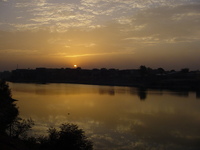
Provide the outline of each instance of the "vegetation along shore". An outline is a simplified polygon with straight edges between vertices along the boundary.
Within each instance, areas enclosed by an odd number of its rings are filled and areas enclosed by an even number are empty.
[[[162,68],[153,69],[145,66],[141,66],[137,69],[130,69],[124,70],[100,68],[102,69],[81,69],[80,67],[74,68],[47,68],[25,69],[17,69],[10,72],[7,71],[0,73],[0,77],[6,80],[11,82],[36,83],[66,83],[87,84],[100,85],[123,86],[132,86],[146,88],[174,89],[187,90],[199,90],[200,86],[200,71],[191,71],[187,68],[184,68],[179,71],[171,70],[167,71]]]

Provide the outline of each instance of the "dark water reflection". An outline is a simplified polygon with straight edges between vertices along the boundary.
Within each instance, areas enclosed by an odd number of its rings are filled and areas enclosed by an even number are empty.
[[[147,89],[145,88],[138,88],[137,91],[138,97],[139,95],[140,100],[145,100],[147,97]]]
[[[196,92],[196,98],[199,99],[200,99],[200,90]]]
[[[49,84],[45,85],[33,84],[22,84],[10,83],[13,93],[13,98],[20,100],[16,103],[19,107],[20,112],[23,117],[32,117],[36,123],[32,134],[45,134],[47,127],[52,126],[57,126],[65,122],[77,123],[86,133],[94,143],[94,148],[98,150],[102,149],[129,150],[135,149],[160,150],[200,150],[200,108],[199,93],[190,92],[155,90],[140,89],[127,87],[118,87],[68,84]]]

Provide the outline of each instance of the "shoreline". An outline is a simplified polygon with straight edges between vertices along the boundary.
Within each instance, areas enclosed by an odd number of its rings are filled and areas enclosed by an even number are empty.
[[[9,81],[8,79],[8,82],[17,83],[34,84],[42,84],[40,85],[45,84],[73,84],[88,85],[105,86],[111,86],[128,87],[134,87],[140,89],[149,90],[147,89],[162,90],[170,90],[175,91],[173,90],[184,91],[200,91],[200,87],[196,86],[191,87],[190,85],[186,85],[182,86],[178,85],[168,86],[163,85],[159,86],[161,85],[156,85],[146,84],[141,82],[137,82],[137,84],[125,84],[127,83],[122,84],[118,84],[102,83],[89,83],[83,82],[85,83],[79,82],[66,82],[62,81],[52,82],[38,82],[34,81],[36,82],[30,81]]]

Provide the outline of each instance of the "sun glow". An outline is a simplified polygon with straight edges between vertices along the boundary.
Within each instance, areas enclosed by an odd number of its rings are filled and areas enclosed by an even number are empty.
[[[77,68],[77,65],[74,65],[74,68]]]

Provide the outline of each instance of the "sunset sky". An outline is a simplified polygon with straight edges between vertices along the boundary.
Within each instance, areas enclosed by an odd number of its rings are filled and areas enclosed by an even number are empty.
[[[178,70],[182,68],[190,68],[190,70],[196,70],[200,68],[200,0],[0,0],[0,71],[16,69],[17,68],[34,68],[38,67],[61,68],[72,67],[76,65],[82,68],[107,68],[130,69],[139,68],[140,64],[153,68],[163,67],[165,69],[173,69]]]

